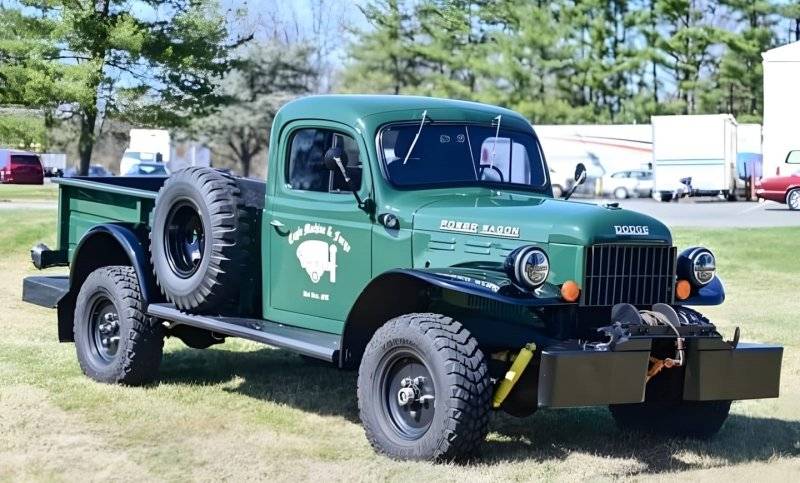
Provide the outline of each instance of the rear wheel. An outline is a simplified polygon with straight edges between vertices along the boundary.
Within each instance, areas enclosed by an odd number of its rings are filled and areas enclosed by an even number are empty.
[[[163,328],[157,321],[144,314],[144,305],[135,271],[131,266],[110,266],[97,269],[89,275],[82,285],[77,298],[74,319],[74,339],[79,363],[85,375],[100,382],[139,385],[148,383],[156,378],[161,361],[163,345]]]
[[[660,192],[659,194],[659,198],[661,202],[668,202],[672,201],[673,197],[673,194],[668,192]]]
[[[492,387],[484,357],[473,337],[459,322],[439,314],[408,314],[391,320],[378,330],[368,344],[360,366],[358,381],[358,397],[360,414],[368,440],[377,451],[397,459],[438,460],[450,460],[463,458],[475,452],[482,442],[488,430],[489,406]]]
[[[800,210],[800,188],[796,188],[791,190],[787,194],[786,199],[786,203],[790,210]]]
[[[626,188],[622,187],[619,187],[614,190],[613,194],[616,199],[627,199],[628,197],[628,192]]]

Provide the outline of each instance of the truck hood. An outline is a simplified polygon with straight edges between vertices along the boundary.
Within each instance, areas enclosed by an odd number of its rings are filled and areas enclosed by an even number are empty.
[[[508,193],[497,193],[489,195],[476,195],[452,197],[431,202],[417,210],[413,219],[413,230],[448,233],[457,233],[483,237],[517,240],[540,243],[558,243],[584,245],[622,241],[642,241],[671,243],[671,233],[664,224],[649,216],[610,205],[598,205],[591,203]]]

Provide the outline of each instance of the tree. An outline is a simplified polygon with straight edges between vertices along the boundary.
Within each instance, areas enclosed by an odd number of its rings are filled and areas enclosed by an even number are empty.
[[[418,70],[421,66],[417,52],[416,39],[419,33],[419,26],[415,21],[415,8],[410,0],[372,0],[365,6],[359,6],[372,29],[356,31],[357,41],[350,46],[349,52],[352,62],[346,68],[343,78],[344,90],[349,91],[399,94],[404,93],[420,85]]]
[[[80,170],[84,175],[88,169],[96,137],[106,116],[116,116],[139,124],[163,126],[182,125],[192,115],[203,112],[220,101],[214,92],[215,81],[229,69],[228,52],[247,38],[228,43],[225,22],[212,0],[141,0],[134,9],[127,0],[20,0],[18,8],[0,8],[0,83],[5,101],[47,110],[59,118],[77,118],[80,126],[79,142]]]
[[[194,137],[209,144],[218,155],[224,152],[230,152],[246,177],[250,175],[252,162],[257,155],[268,148],[271,123],[281,105],[296,96],[310,92],[316,73],[310,66],[309,49],[301,45],[288,45],[281,43],[255,44],[248,47],[234,69],[228,73],[217,89],[218,94],[226,99],[226,104],[218,108],[209,115],[194,122],[190,131]]]

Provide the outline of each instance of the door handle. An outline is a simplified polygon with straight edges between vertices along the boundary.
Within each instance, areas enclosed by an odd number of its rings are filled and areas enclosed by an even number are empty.
[[[278,220],[274,219],[269,224],[273,226],[273,227],[278,235],[283,236],[287,236],[290,232],[289,230],[285,228],[284,224]]]

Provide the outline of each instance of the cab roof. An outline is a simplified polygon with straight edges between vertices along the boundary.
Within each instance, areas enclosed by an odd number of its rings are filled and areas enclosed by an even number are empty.
[[[419,119],[420,113],[425,109],[434,120],[468,120],[483,121],[489,116],[501,115],[506,119],[514,119],[528,124],[524,117],[513,111],[499,107],[475,102],[416,96],[386,95],[316,95],[296,99],[284,105],[276,117],[276,122],[280,124],[298,119],[324,119],[353,125],[371,116],[396,112],[398,116],[403,116],[405,111],[419,111],[413,118]],[[437,119],[430,111],[438,111],[446,119]],[[459,117],[451,119],[447,112],[459,112]]]

